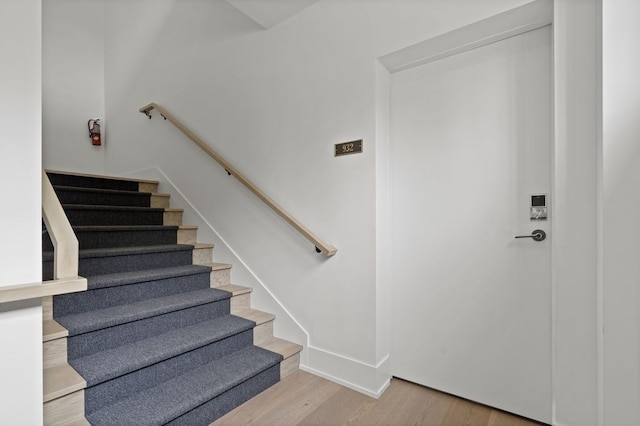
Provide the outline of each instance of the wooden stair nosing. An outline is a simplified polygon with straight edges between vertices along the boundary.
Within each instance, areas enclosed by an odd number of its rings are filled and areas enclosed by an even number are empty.
[[[151,193],[150,198],[150,207],[155,208],[170,208],[170,194],[156,193]]]
[[[61,325],[56,321],[52,319],[43,320],[43,342],[45,342],[61,338],[68,337],[68,330]]]
[[[241,317],[251,321],[255,322],[257,327],[258,326],[275,320],[276,316],[273,314],[249,308],[250,309],[245,309],[239,310],[233,313],[233,315]]]
[[[249,293],[252,293],[253,289],[251,287],[247,287],[231,284],[215,288],[217,289],[225,291],[232,293],[232,296],[237,296]]]
[[[64,364],[53,367],[45,368],[43,371],[43,402],[48,402],[82,389],[86,389],[86,382],[82,376],[78,373],[69,364]]]
[[[258,346],[271,351],[277,353],[281,354],[285,360],[295,355],[300,352],[303,348],[301,345],[282,339],[274,337],[262,343],[257,345]]]
[[[229,269],[233,268],[231,264],[220,263],[212,262],[206,265],[207,266],[211,266],[214,271]]]
[[[217,264],[213,264],[207,261],[206,265],[212,268],[210,275],[210,286],[213,288],[217,288],[232,284],[231,283],[231,265]]]
[[[211,267],[214,271],[220,270],[231,269],[232,265],[231,264],[212,262],[208,262],[204,264],[201,265],[203,266],[207,266]]]
[[[90,425],[84,416],[85,412],[84,410],[85,404],[84,391],[80,390],[59,398],[44,403],[43,410],[43,426],[79,426]]]
[[[194,250],[203,249],[212,249],[215,247],[214,244],[204,243],[196,243],[191,245],[195,246],[194,247]]]

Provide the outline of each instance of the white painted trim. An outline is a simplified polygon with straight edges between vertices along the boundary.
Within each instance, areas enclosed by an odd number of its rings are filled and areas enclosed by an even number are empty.
[[[557,319],[557,304],[556,289],[557,285],[556,270],[556,240],[554,237],[551,241],[551,326],[550,335],[551,333],[551,369],[550,373],[551,377],[551,424],[556,425],[557,402],[555,396],[557,369],[557,359],[556,355],[557,337],[557,329],[556,325]],[[557,227],[555,217],[557,217],[556,204],[555,196],[557,187],[556,174],[557,168],[556,163],[557,139],[556,135],[557,131],[556,114],[555,110],[557,101],[556,73],[555,54],[552,59],[552,75],[553,98],[552,112],[553,116],[552,126],[553,126],[551,161],[552,165],[551,180],[551,188],[553,201],[550,206],[550,212],[552,219],[550,226],[551,234],[556,236]],[[552,49],[555,49],[555,28],[552,23]]]
[[[553,22],[553,0],[536,0],[530,3],[448,32],[381,57],[378,60],[392,73],[428,63],[470,50],[549,25]]]
[[[597,13],[596,28],[597,37],[596,46],[596,61],[598,65],[597,80],[597,148],[598,152],[597,159],[597,177],[596,200],[597,218],[596,235],[597,243],[596,268],[597,272],[596,285],[596,302],[597,340],[596,344],[597,354],[597,420],[598,426],[605,426],[605,393],[604,389],[605,377],[605,340],[604,331],[605,323],[604,254],[604,238],[605,234],[604,215],[604,201],[605,197],[604,182],[604,132],[603,99],[604,95],[603,88],[603,7],[602,0],[596,2]]]
[[[379,364],[373,365],[315,347],[308,347],[308,357],[312,362],[313,366],[301,363],[300,369],[334,382],[353,390],[371,397],[377,399],[383,394],[390,384],[391,375],[385,372],[385,366],[389,360],[388,356],[383,359]]]
[[[390,379],[385,382],[381,388],[374,392],[359,386],[353,383],[345,381],[336,377],[330,375],[323,372],[304,365],[300,365],[300,370],[305,371],[312,374],[323,378],[355,391],[376,399],[379,399],[389,386],[390,384]]]
[[[391,304],[392,288],[392,267],[391,263],[392,245],[392,224],[391,161],[389,141],[389,132],[390,84],[391,74],[380,62],[376,60],[376,109],[375,154],[376,240],[376,260],[375,264],[376,278],[376,360],[389,358],[391,347],[392,308]]]
[[[596,425],[599,417],[598,388],[602,386],[598,379],[600,356],[598,346],[598,313],[601,303],[598,293],[600,260],[598,252],[602,243],[599,229],[600,200],[598,194],[599,165],[598,118],[600,101],[597,91],[598,64],[596,27],[598,19],[597,0],[554,0],[554,130],[555,148],[553,189],[555,201],[552,248],[553,260],[553,341],[552,390],[553,401],[552,424],[557,425],[567,424]]]

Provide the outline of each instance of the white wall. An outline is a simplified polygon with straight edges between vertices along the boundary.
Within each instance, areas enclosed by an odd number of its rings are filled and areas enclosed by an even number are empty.
[[[388,316],[388,281],[384,283],[385,269],[376,270],[377,242],[384,240],[384,232],[377,228],[376,203],[383,194],[384,177],[376,183],[377,112],[376,57],[518,5],[526,1],[433,1],[417,2],[321,1],[267,31],[223,2],[162,0],[129,2],[115,0],[106,3],[106,113],[110,120],[107,171],[117,173],[158,166],[197,208],[307,331],[310,337],[304,363],[308,369],[337,378],[368,393],[377,394],[389,376],[377,377],[377,366],[388,354],[388,328],[379,320]],[[325,240],[339,248],[337,256],[327,259],[315,254],[312,246],[288,227],[175,130],[157,118],[151,121],[135,111],[152,100],[165,106],[283,206]],[[333,158],[334,143],[363,138],[365,153],[342,158]]]
[[[640,223],[637,218],[640,207],[640,122],[640,85],[637,78],[640,73],[640,51],[635,47],[640,39],[640,3],[635,0],[603,0],[603,165],[604,191],[603,195],[604,223],[604,419],[605,425],[637,425],[640,418],[640,292]]]
[[[103,145],[99,147],[92,145],[88,132],[87,121],[91,118],[105,118],[104,81],[104,0],[48,0],[42,2],[42,53],[43,151],[43,163],[46,168],[60,170],[72,170],[99,174],[104,172],[106,150],[108,146],[108,140],[103,132]]]
[[[40,0],[5,0],[0,3],[0,55],[2,61],[0,68],[0,115],[2,122],[0,126],[0,189],[6,206],[0,214],[2,229],[0,286],[20,284],[41,281],[41,165],[40,161],[41,149],[41,35]],[[20,303],[0,304],[0,335],[3,341],[0,356],[0,423],[10,425],[37,425],[42,423],[42,353],[41,304],[38,300]]]
[[[376,116],[382,107],[376,101],[375,58],[525,2],[513,0],[471,1],[321,1],[266,32],[224,2],[161,0],[111,0],[105,4],[105,62],[106,112],[110,121],[104,171],[115,173],[160,167],[229,244],[296,317],[311,335],[305,365],[338,376],[375,394],[386,378],[371,378],[377,364],[385,360],[389,331],[384,331],[385,301],[390,283],[384,283],[385,267],[375,268],[385,236],[375,209],[381,208],[385,179],[375,174],[384,162],[377,156],[384,130]],[[597,310],[598,276],[597,190],[598,186],[597,97],[597,0],[555,0],[556,122],[556,180],[557,208],[554,232],[558,259],[554,300],[556,310],[554,392],[557,424],[591,424],[597,415]],[[314,254],[313,248],[192,146],[165,122],[147,120],[135,111],[151,100],[163,104],[308,226],[339,249],[337,256],[328,260]],[[55,144],[66,163],[60,167],[82,170],[96,159],[89,152],[79,155],[75,145]],[[336,160],[332,156],[333,143],[363,137],[366,153]],[[610,301],[621,298],[625,289],[613,287]],[[619,357],[624,347],[622,340],[610,346]],[[610,381],[609,395],[618,382]],[[612,327],[622,322],[610,317]]]
[[[555,124],[555,161],[554,186],[555,202],[551,209],[555,218],[552,224],[554,285],[553,301],[554,307],[554,366],[553,370],[554,424],[587,426],[598,423],[598,337],[597,333],[598,303],[598,215],[599,107],[598,76],[600,65],[598,58],[599,28],[598,0],[554,0]]]

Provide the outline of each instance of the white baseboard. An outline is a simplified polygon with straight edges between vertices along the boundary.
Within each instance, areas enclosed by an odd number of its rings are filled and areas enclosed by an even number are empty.
[[[334,382],[358,392],[377,399],[382,395],[389,385],[391,377],[386,368],[388,357],[375,366],[317,348],[309,347],[306,350],[306,362],[300,364],[300,369]]]

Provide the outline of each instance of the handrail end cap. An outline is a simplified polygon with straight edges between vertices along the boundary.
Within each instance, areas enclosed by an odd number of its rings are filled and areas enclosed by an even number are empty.
[[[150,112],[151,110],[155,109],[155,103],[150,103],[145,106],[140,108],[139,111],[140,113],[144,113],[146,114]]]
[[[331,246],[330,245],[325,253],[325,254],[327,257],[331,257],[335,255],[337,253],[337,249],[335,247]]]

